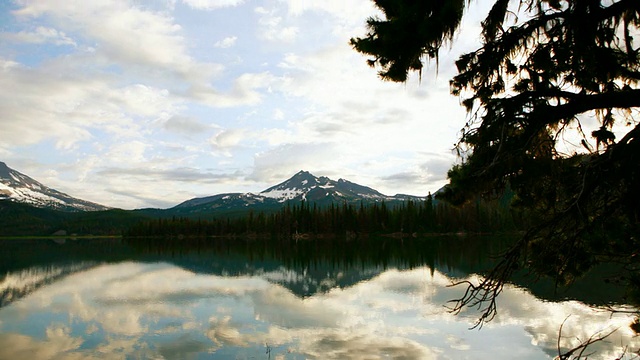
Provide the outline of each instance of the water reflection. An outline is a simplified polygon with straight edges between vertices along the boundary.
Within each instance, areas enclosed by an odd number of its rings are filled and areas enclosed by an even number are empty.
[[[0,359],[150,358],[317,359],[451,359],[506,358],[539,359],[555,356],[558,330],[569,314],[563,330],[565,344],[587,339],[596,332],[616,327],[620,328],[609,341],[596,344],[593,349],[606,359],[620,354],[619,344],[628,344],[635,350],[640,345],[628,328],[628,318],[594,310],[578,301],[552,302],[540,300],[522,287],[508,286],[499,299],[497,318],[479,331],[468,331],[479,315],[470,310],[458,316],[448,313],[442,304],[461,295],[462,288],[448,287],[453,277],[465,272],[450,263],[443,264],[437,259],[432,266],[403,263],[400,259],[388,258],[384,266],[358,258],[354,265],[345,265],[345,261],[318,259],[293,266],[277,260],[278,255],[246,255],[227,249],[221,252],[198,247],[196,251],[176,250],[169,256],[164,252],[139,251],[139,247],[119,243],[113,246],[121,250],[103,258],[73,250],[70,263],[46,246],[53,261],[47,268],[40,257],[29,266],[7,270],[0,284],[0,289],[20,288],[19,278],[30,291],[16,291],[24,296],[0,308]],[[479,266],[484,260],[461,259],[465,266]],[[36,288],[31,273],[41,280]],[[43,276],[48,268],[56,276]]]

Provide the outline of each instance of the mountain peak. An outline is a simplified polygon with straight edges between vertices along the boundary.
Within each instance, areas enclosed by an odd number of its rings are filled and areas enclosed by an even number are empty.
[[[335,181],[327,177],[316,177],[307,171],[301,170],[289,179],[279,184],[269,188],[260,193],[259,195],[269,198],[275,199],[280,202],[292,200],[321,201],[346,201],[356,199],[385,200],[389,198],[375,190],[365,186],[359,185],[343,179]]]
[[[299,171],[299,172],[294,175],[288,180],[286,181],[291,181],[297,179],[308,180],[312,179],[316,179],[316,177],[308,171],[302,170]]]
[[[230,193],[191,199],[176,206],[172,209],[181,214],[213,213],[233,210],[237,211],[241,209],[276,209],[286,202],[307,201],[321,206],[335,203],[340,204],[347,202],[352,203],[369,203],[382,201],[394,203],[410,200],[420,200],[424,198],[413,196],[386,196],[371,188],[342,179],[335,181],[325,176],[317,177],[305,170],[301,170],[288,179],[257,194]]]
[[[269,198],[277,199],[278,201],[283,202],[287,200],[291,200],[303,196],[311,188],[318,185],[318,178],[317,178],[307,171],[301,170],[289,179],[281,183],[271,187],[261,192],[260,195]]]
[[[0,162],[0,200],[6,200],[29,204],[41,208],[50,208],[68,211],[90,211],[107,210],[107,207],[87,201],[75,198],[44,185],[28,176],[21,173],[8,167],[4,162]]]

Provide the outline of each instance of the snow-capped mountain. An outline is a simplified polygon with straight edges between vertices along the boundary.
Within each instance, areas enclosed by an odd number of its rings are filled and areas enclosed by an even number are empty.
[[[380,202],[384,201],[390,203],[411,200],[424,200],[424,197],[404,195],[387,196],[371,188],[340,179],[336,181],[325,177],[317,177],[306,171],[300,171],[288,180],[267,189],[257,194],[251,193],[231,193],[191,199],[180,204],[169,210],[181,213],[195,213],[207,211],[245,209],[249,207],[258,209],[273,208],[278,208],[288,201],[297,202],[302,200],[322,205],[327,205],[331,203]]]
[[[366,199],[373,200],[390,200],[391,197],[386,196],[371,188],[353,183],[343,179],[336,181],[330,179],[326,177],[317,177],[306,171],[300,171],[291,178],[279,184],[262,191],[259,195],[277,200],[279,202],[291,200],[322,201],[328,199],[335,200],[345,200],[345,201]]]
[[[4,162],[0,162],[0,200],[8,200],[23,203],[42,208],[47,208],[66,211],[97,211],[106,210],[110,208],[98,204],[76,198],[48,187],[35,180],[30,177],[8,167]]]

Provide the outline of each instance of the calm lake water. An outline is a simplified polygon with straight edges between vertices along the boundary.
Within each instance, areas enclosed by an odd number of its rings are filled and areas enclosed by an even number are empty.
[[[272,244],[257,240],[178,242],[108,240],[3,240],[0,244],[0,359],[515,359],[549,359],[557,355],[559,329],[563,322],[561,344],[564,348],[592,336],[618,328],[613,335],[589,348],[593,358],[613,358],[622,354],[621,345],[637,350],[640,342],[628,327],[633,318],[600,310],[590,305],[617,302],[621,290],[592,279],[579,283],[569,291],[554,292],[552,284],[541,282],[525,287],[530,282],[523,275],[507,286],[498,301],[498,316],[480,329],[470,330],[479,314],[471,309],[456,316],[446,310],[447,301],[460,297],[465,288],[448,286],[459,279],[476,279],[493,264],[490,255],[509,245],[506,238],[453,238],[415,239],[369,239],[365,241],[302,241],[285,244]]]

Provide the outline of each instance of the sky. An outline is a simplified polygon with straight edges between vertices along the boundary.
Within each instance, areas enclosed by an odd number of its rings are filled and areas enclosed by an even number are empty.
[[[479,19],[486,13],[487,1],[473,2],[454,44],[443,49],[438,65],[431,63],[420,79],[416,74],[403,84],[382,81],[366,63],[367,57],[350,48],[349,38],[366,35],[365,19],[378,13],[370,0],[23,0],[0,1],[0,161],[48,186],[82,199],[117,208],[170,207],[191,198],[230,192],[259,192],[304,170],[336,180],[342,178],[391,195],[399,193],[423,196],[446,185],[446,172],[457,159],[453,148],[467,119],[459,99],[449,94],[449,80],[455,73],[454,61],[462,53],[479,47]]]

